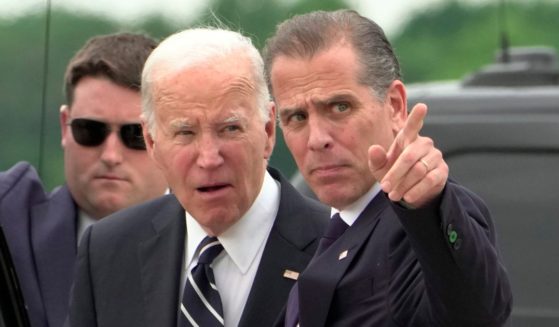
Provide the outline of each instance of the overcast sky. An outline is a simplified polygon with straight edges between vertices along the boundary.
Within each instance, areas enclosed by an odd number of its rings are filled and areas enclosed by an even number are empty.
[[[159,12],[170,19],[188,20],[207,7],[209,0],[95,0],[91,1],[83,0],[51,0],[52,6],[61,6],[73,10],[79,10],[111,16],[119,20],[130,20],[146,14]],[[438,4],[446,0],[345,0],[362,14],[374,20],[383,27],[389,36],[397,32],[410,14],[418,10],[427,10],[433,5]],[[2,0],[0,7],[0,15],[4,16],[23,13],[33,10],[43,11],[47,0]],[[475,3],[493,1],[497,2],[499,0],[461,0],[468,3]]]

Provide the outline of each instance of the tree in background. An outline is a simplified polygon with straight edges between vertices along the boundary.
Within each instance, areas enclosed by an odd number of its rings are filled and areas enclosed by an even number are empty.
[[[317,9],[336,9],[348,7],[342,0],[280,1],[271,1],[262,6],[261,1],[239,0],[219,0],[212,3],[207,11],[213,14],[205,14],[194,22],[186,22],[181,25],[172,25],[160,16],[150,16],[139,22],[124,24],[99,16],[72,13],[55,8],[51,11],[48,56],[45,57],[45,37],[46,13],[37,12],[15,19],[0,20],[0,67],[4,77],[0,80],[1,117],[0,122],[0,170],[7,169],[17,161],[26,160],[38,167],[42,160],[42,177],[48,189],[63,182],[63,156],[60,144],[60,136],[58,118],[58,109],[64,101],[62,89],[62,83],[65,66],[76,50],[91,36],[121,31],[144,32],[156,38],[162,38],[178,30],[204,22],[214,24],[216,19],[253,37],[257,46],[263,45],[264,41],[274,30],[276,23],[294,14]],[[270,162],[290,175],[295,170],[295,166],[279,134],[275,154]],[[41,115],[43,88],[45,86],[45,133],[41,135]],[[43,158],[39,158],[41,137],[44,143],[43,150]],[[47,70],[46,81],[43,81],[45,58],[47,59]]]
[[[555,1],[536,0],[512,2],[505,3],[506,19],[501,18],[499,0],[489,5],[467,5],[460,1],[452,0],[439,7],[420,13],[411,18],[393,42],[400,59],[406,82],[415,82],[461,78],[468,73],[494,61],[495,55],[500,46],[501,25],[508,31],[510,46],[531,46],[546,45],[559,50],[559,39],[554,31],[559,31],[559,2]]]
[[[143,32],[160,39],[175,31],[200,23],[212,23],[216,18],[225,24],[252,37],[257,46],[262,47],[266,38],[274,32],[276,24],[295,14],[318,9],[331,10],[348,7],[343,0],[270,1],[244,0],[217,0],[212,2],[204,13],[194,21],[172,26],[163,17],[152,16],[138,22],[124,24],[105,18],[88,15],[79,15],[56,9],[52,10],[48,52],[48,71],[46,83],[43,83],[43,63],[45,59],[45,13],[37,13],[18,18],[0,20],[0,70],[3,76],[0,80],[0,170],[5,170],[19,160],[31,161],[37,168],[39,161],[39,146],[43,87],[45,87],[45,125],[43,165],[43,178],[48,189],[63,182],[63,164],[58,122],[58,109],[63,102],[62,81],[65,65],[77,49],[91,36],[120,31]],[[457,1],[450,1],[437,8],[415,15],[392,41],[401,60],[406,82],[411,82],[458,78],[492,61],[494,53],[499,46],[498,11],[496,5],[484,6],[466,6]],[[507,25],[512,45],[549,45],[559,49],[559,41],[553,32],[559,30],[559,2],[528,1],[520,3],[512,2],[507,5]],[[277,145],[270,164],[280,168],[288,177],[296,169],[279,132]]]

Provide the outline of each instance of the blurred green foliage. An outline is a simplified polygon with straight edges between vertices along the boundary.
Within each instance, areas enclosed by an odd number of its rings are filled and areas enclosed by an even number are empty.
[[[459,1],[453,0],[443,6],[418,13],[410,19],[399,35],[392,42],[400,60],[406,83],[413,82],[461,78],[468,73],[494,61],[495,55],[501,44],[501,26],[506,29],[510,46],[532,46],[545,45],[559,49],[559,39],[555,34],[559,29],[559,1],[536,0],[516,2],[509,1],[505,6],[505,16],[497,3],[483,6],[466,5]]]
[[[240,30],[254,38],[256,46],[261,47],[267,37],[273,33],[276,23],[290,16],[319,8],[336,9],[348,7],[342,0],[308,0],[300,2],[271,1],[262,6],[261,1],[231,0],[220,0],[214,2],[199,19],[179,25],[169,23],[165,18],[155,15],[133,23],[124,23],[93,15],[80,14],[53,8],[50,13],[50,32],[48,36],[48,49],[45,43],[46,37],[46,12],[38,12],[14,19],[0,19],[0,70],[3,76],[0,80],[0,170],[5,170],[17,162],[23,160],[31,162],[40,172],[46,187],[50,189],[63,182],[63,155],[60,145],[60,131],[58,119],[59,108],[64,102],[62,87],[63,76],[66,64],[76,51],[92,36],[122,31],[141,32],[161,39],[174,32],[198,24],[215,24],[217,20],[234,29]],[[275,151],[271,161],[272,165],[284,171],[288,176],[296,169],[279,132]],[[44,133],[41,133],[41,119],[43,103],[45,108]],[[44,142],[42,159],[40,153],[40,139]],[[46,82],[44,66],[45,58],[47,58]]]
[[[266,38],[270,36],[279,22],[296,14],[318,9],[329,10],[348,7],[343,0],[309,0],[299,1],[215,0],[203,14],[194,21],[186,22],[182,25],[172,25],[163,17],[151,16],[137,22],[125,24],[102,17],[79,14],[53,9],[50,16],[50,30],[47,49],[46,42],[46,13],[35,13],[15,19],[0,19],[0,110],[0,170],[7,169],[19,160],[27,160],[39,168],[40,138],[44,141],[41,174],[48,190],[63,182],[63,163],[58,122],[58,109],[64,102],[62,91],[62,79],[66,63],[74,53],[90,36],[120,31],[143,32],[158,38],[162,38],[178,30],[199,24],[214,24],[216,19],[231,27],[251,36],[258,47],[262,47]],[[492,61],[494,53],[499,45],[499,12],[497,6],[466,6],[457,1],[448,1],[443,6],[413,15],[399,34],[391,39],[401,60],[406,82],[413,82],[443,79],[456,79]],[[511,45],[549,45],[559,49],[559,39],[554,35],[559,29],[559,3],[534,0],[530,2],[508,3],[506,24],[510,35]],[[278,131],[278,141],[270,164],[279,168],[289,177],[294,171],[295,166]],[[41,124],[41,113],[44,101],[45,124]],[[41,136],[41,125],[45,132]]]

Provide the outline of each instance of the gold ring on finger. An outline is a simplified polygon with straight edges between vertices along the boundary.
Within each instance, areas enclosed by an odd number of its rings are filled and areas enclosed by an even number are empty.
[[[430,170],[429,164],[423,159],[418,160],[425,166],[427,172],[431,171]]]

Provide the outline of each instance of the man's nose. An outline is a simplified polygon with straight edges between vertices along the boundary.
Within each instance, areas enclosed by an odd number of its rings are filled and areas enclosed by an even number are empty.
[[[221,149],[220,142],[213,136],[204,136],[200,141],[198,145],[198,152],[197,163],[200,168],[209,169],[215,168],[220,166],[223,162],[223,158],[221,154]]]
[[[320,118],[315,118],[309,117],[308,125],[309,133],[308,143],[308,147],[312,150],[318,151],[330,148],[333,145],[329,123]]]
[[[120,139],[119,134],[113,131],[109,133],[109,134],[101,146],[102,147],[101,160],[105,163],[110,166],[118,165],[118,164],[122,163],[123,159],[123,151],[124,145]]]

